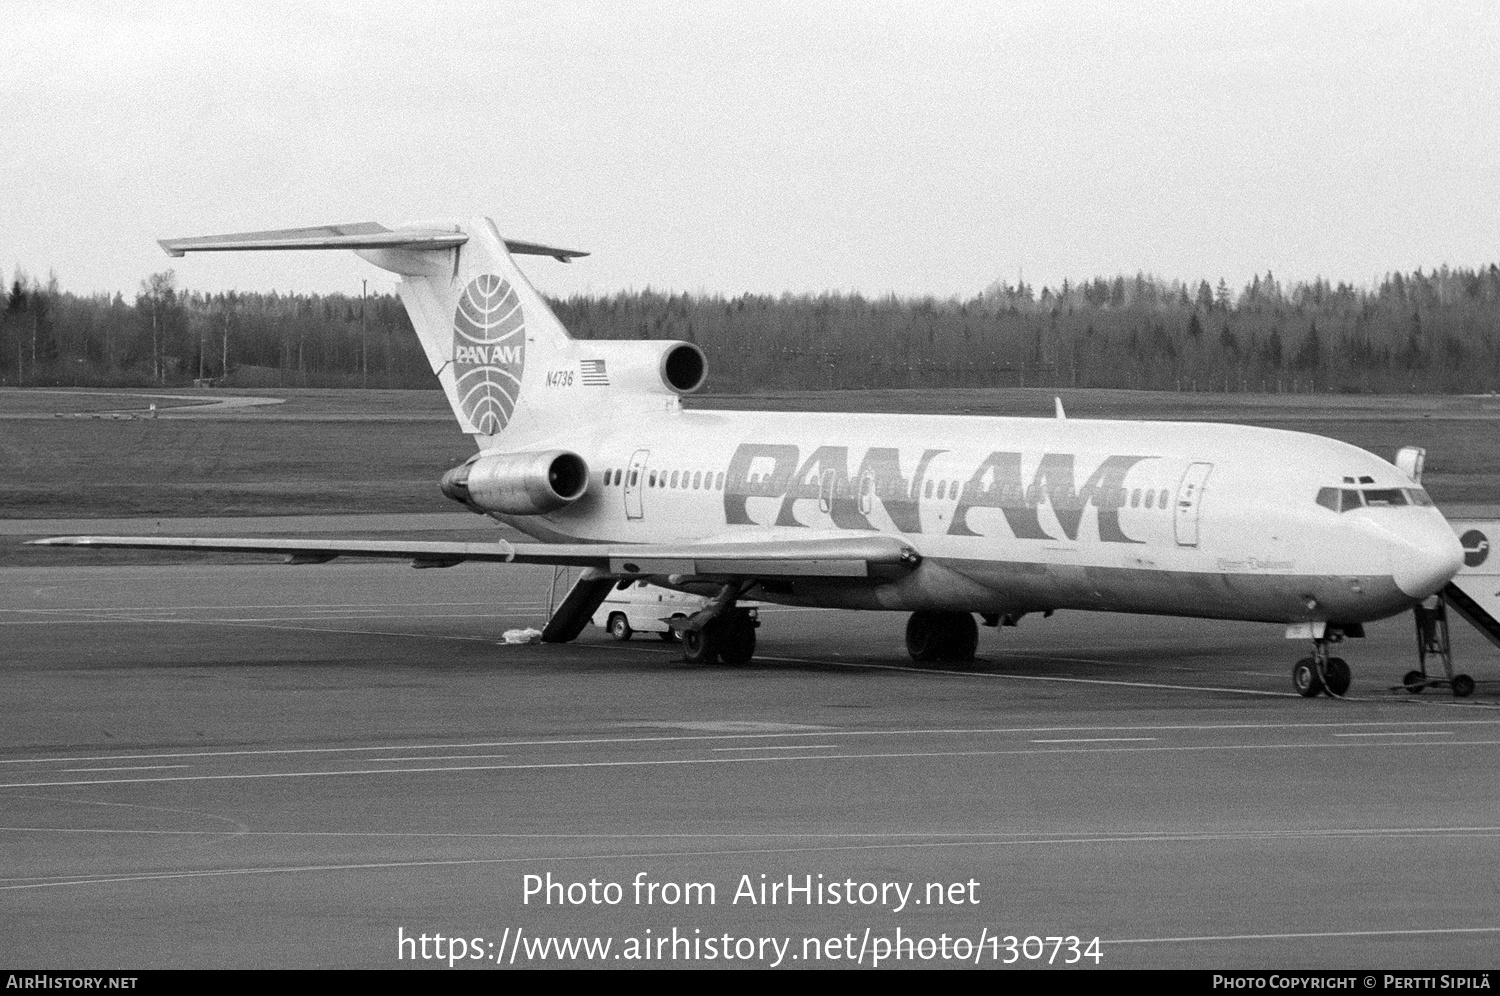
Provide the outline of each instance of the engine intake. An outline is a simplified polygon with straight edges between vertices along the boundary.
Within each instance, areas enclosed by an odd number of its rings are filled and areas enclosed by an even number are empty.
[[[702,386],[707,377],[707,360],[701,349],[693,344],[684,342],[675,344],[661,355],[661,377],[664,384],[671,390],[680,394],[692,393]]]
[[[555,511],[577,501],[586,492],[589,474],[586,462],[577,454],[562,450],[536,452],[478,454],[464,464],[449,471],[442,477],[441,488],[444,495],[480,513],[496,513],[510,515],[537,515]]]

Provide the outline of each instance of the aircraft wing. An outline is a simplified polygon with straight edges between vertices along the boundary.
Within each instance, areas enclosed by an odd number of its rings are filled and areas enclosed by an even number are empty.
[[[704,579],[801,577],[895,579],[916,568],[922,557],[913,547],[893,536],[872,535],[801,540],[695,544],[578,544],[429,542],[341,539],[269,539],[143,536],[66,536],[33,540],[29,545],[248,553],[286,556],[291,564],[323,563],[341,557],[407,560],[416,568],[442,568],[468,561],[586,567],[614,577],[684,575]]]

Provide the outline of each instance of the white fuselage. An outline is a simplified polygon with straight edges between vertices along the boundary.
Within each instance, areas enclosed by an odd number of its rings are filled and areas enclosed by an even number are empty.
[[[558,444],[580,454],[591,468],[587,493],[575,504],[546,516],[504,517],[504,521],[543,540],[623,543],[744,542],[876,533],[899,536],[921,552],[923,565],[909,577],[877,588],[813,579],[757,589],[753,597],[796,604],[879,609],[942,609],[1005,614],[1072,608],[1289,622],[1356,623],[1397,613],[1442,587],[1461,563],[1462,552],[1450,528],[1422,491],[1395,466],[1351,445],[1304,433],[1223,424],[938,416],[685,411],[672,409],[568,427],[566,435],[528,440],[527,449]],[[1328,490],[1372,496],[1331,503]]]

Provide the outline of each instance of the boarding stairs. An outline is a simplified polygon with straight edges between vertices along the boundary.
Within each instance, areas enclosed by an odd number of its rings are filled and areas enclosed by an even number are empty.
[[[1439,593],[1414,609],[1419,668],[1406,674],[1400,687],[1414,694],[1432,687],[1449,687],[1457,697],[1465,697],[1474,691],[1474,680],[1466,674],[1455,673],[1448,617],[1450,609],[1500,648],[1500,554],[1491,550],[1492,538],[1500,540],[1500,519],[1465,519],[1449,520],[1464,547],[1465,561],[1459,572]]]

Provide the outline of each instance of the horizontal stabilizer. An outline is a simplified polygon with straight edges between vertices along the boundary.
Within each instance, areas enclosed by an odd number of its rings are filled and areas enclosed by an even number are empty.
[[[469,543],[331,539],[266,539],[140,536],[70,536],[33,540],[30,545],[201,551],[285,555],[295,563],[317,563],[339,557],[411,560],[414,566],[449,566],[466,561],[592,567],[618,578],[670,574],[709,578],[803,577],[892,579],[916,568],[922,557],[910,546],[897,538],[880,536],[766,542],[658,545]]]
[[[160,240],[159,243],[169,256],[182,257],[188,252],[217,251],[359,249],[444,250],[463,245],[470,238],[465,232],[428,228],[391,229],[374,221],[348,224]],[[546,255],[564,262],[589,253],[516,240],[505,239],[507,251],[515,254]]]

